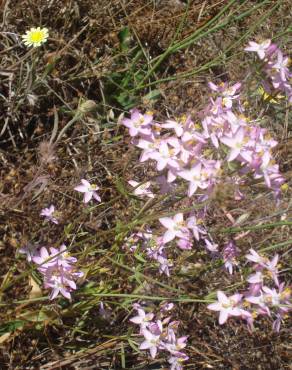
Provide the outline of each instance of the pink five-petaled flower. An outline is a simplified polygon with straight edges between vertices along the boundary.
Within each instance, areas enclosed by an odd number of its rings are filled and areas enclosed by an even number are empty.
[[[248,254],[244,257],[248,260],[257,264],[256,268],[257,270],[262,269],[266,269],[272,277],[274,280],[277,286],[279,285],[278,276],[278,271],[277,266],[279,257],[277,254],[273,257],[271,261],[267,258],[259,255],[255,250],[251,249],[250,249]]]
[[[228,83],[222,83],[218,86],[211,82],[209,82],[208,85],[211,89],[212,90],[217,92],[221,94],[223,98],[222,102],[225,107],[230,109],[232,106],[232,100],[236,99],[240,96],[239,95],[235,95],[238,89],[239,90],[241,86],[239,82],[231,86],[228,86]]]
[[[284,57],[282,52],[280,51],[278,51],[277,56],[277,61],[276,63],[272,65],[272,69],[277,71],[279,74],[282,82],[284,82],[286,81],[288,76],[289,76],[289,71],[288,67],[289,63],[289,59],[288,57]]]
[[[239,302],[240,303],[242,296],[241,294],[235,294],[228,298],[222,291],[217,291],[218,302],[214,303],[208,305],[208,309],[216,311],[220,311],[219,318],[219,324],[221,325],[225,323],[230,316],[241,316],[243,312],[243,310],[238,307]]]
[[[93,197],[96,201],[101,202],[101,200],[100,196],[99,196],[96,191],[100,188],[98,186],[94,184],[90,184],[87,180],[83,179],[81,181],[82,184],[78,185],[73,189],[79,192],[84,193],[84,197],[83,201],[84,203],[88,203],[92,198]]]
[[[54,205],[50,205],[50,207],[49,208],[45,208],[41,210],[40,215],[45,217],[46,219],[46,220],[50,221],[55,224],[58,224],[58,220],[53,216],[55,212],[55,208]]]
[[[126,118],[122,120],[122,124],[128,128],[129,130],[129,135],[133,137],[139,135],[137,134],[150,135],[151,131],[150,127],[152,123],[153,119],[153,115],[151,113],[141,114],[137,109],[133,109],[131,112],[131,118]]]
[[[133,193],[137,196],[142,196],[144,195],[149,197],[150,198],[154,198],[154,195],[149,188],[151,185],[151,183],[149,181],[140,185],[139,184],[139,183],[133,180],[129,180],[128,183],[135,188]]]
[[[60,293],[66,298],[70,300],[71,296],[70,291],[74,290],[77,288],[71,273],[65,269],[61,268],[51,267],[46,270],[44,277],[44,287],[53,289],[50,295],[50,299],[53,300]]]
[[[143,329],[142,332],[143,336],[144,334],[145,341],[142,342],[139,348],[140,349],[149,349],[151,356],[154,359],[156,356],[160,342],[160,338],[162,331],[162,326],[159,334],[159,331],[158,334],[154,334],[150,331],[146,329]]]
[[[198,187],[202,189],[206,189],[208,187],[208,183],[206,182],[204,177],[202,173],[202,168],[201,163],[198,163],[195,165],[190,169],[181,171],[178,173],[180,177],[184,178],[185,180],[189,181],[188,196],[191,197],[196,191]]]
[[[55,248],[52,247],[50,248],[51,256],[56,256],[54,259],[58,266],[62,266],[65,268],[71,267],[71,264],[73,264],[78,261],[77,260],[76,258],[71,256],[67,250],[67,248],[65,244],[62,244],[59,250]]]
[[[252,161],[251,160],[251,156],[249,151],[244,148],[245,144],[246,146],[246,141],[245,130],[243,127],[239,127],[233,137],[223,137],[219,140],[226,145],[231,148],[231,151],[228,156],[227,161],[231,161],[235,159],[240,155],[248,162]]]
[[[136,324],[140,325],[141,330],[146,328],[149,324],[149,322],[153,319],[154,315],[153,313],[148,313],[146,314],[144,310],[141,308],[137,308],[138,314],[138,315],[131,318],[130,321]]]
[[[167,228],[167,230],[164,234],[163,239],[163,243],[165,244],[169,242],[175,238],[176,237],[184,239],[188,236],[188,231],[184,223],[183,217],[183,213],[178,213],[172,218],[168,217],[160,218],[159,220],[162,225]]]
[[[164,128],[170,128],[174,129],[175,133],[176,133],[177,137],[181,137],[183,135],[184,129],[184,122],[179,122],[172,120],[167,120],[166,123],[161,125]]]
[[[170,147],[164,140],[159,146],[159,150],[153,153],[151,156],[152,159],[156,160],[157,164],[157,171],[161,171],[167,166],[173,167],[175,169],[179,169],[179,165],[177,161],[176,155],[178,154],[179,150],[178,148],[170,148]]]
[[[198,242],[200,239],[200,234],[206,234],[206,232],[202,227],[198,225],[198,222],[195,216],[190,216],[186,221],[187,227],[192,231],[195,238]]]
[[[56,263],[56,262],[49,253],[46,247],[41,247],[41,248],[38,255],[34,255],[32,258],[33,262],[40,266],[40,270],[44,270],[55,265]]]
[[[261,60],[262,60],[266,57],[266,53],[271,43],[271,39],[270,41],[269,39],[262,42],[263,43],[258,43],[251,41],[249,42],[249,46],[248,46],[243,50],[248,51],[256,52]]]
[[[172,365],[171,366],[169,370],[182,370],[183,368],[181,364],[183,363],[181,362],[187,361],[189,358],[186,354],[182,353],[181,352],[179,356],[171,356],[168,358],[168,362]]]

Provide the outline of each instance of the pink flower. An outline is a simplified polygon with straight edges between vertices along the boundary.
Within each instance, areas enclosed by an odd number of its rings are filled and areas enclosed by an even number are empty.
[[[71,263],[72,264],[77,262],[77,259],[74,257],[70,256],[70,255],[65,244],[62,244],[60,248],[61,249],[57,249],[52,247],[50,248],[51,256],[56,256],[53,260],[58,266],[62,266],[65,268],[71,267]]]
[[[144,114],[144,115],[140,113],[137,109],[133,109],[131,112],[131,118],[126,118],[122,120],[122,124],[128,128],[129,128],[129,135],[133,137],[139,135],[137,134],[150,135],[151,131],[150,127],[152,123],[153,119],[153,115],[149,113]]]
[[[238,255],[238,251],[236,246],[234,242],[233,241],[229,241],[229,242],[225,244],[223,251],[223,255],[224,265],[227,270],[228,270],[229,274],[232,274],[233,272],[233,266],[238,264],[237,263],[236,260],[236,256]]]
[[[217,252],[218,250],[218,244],[215,243],[208,240],[209,239],[204,239],[206,249],[210,251],[211,252]]]
[[[160,342],[160,335],[162,334],[154,334],[150,331],[146,329],[143,329],[142,332],[145,338],[145,341],[142,342],[139,348],[140,349],[144,350],[145,349],[149,349],[151,356],[154,359],[156,356]]]
[[[208,309],[220,312],[219,317],[219,324],[221,325],[225,323],[229,317],[234,316],[241,316],[243,310],[238,307],[238,306],[241,301],[242,295],[240,294],[235,294],[228,298],[222,291],[217,291],[218,302],[214,303],[208,305]]]
[[[289,59],[288,57],[284,57],[282,52],[278,50],[277,55],[277,62],[270,67],[278,73],[281,78],[281,81],[284,82],[287,80],[287,76],[289,79],[289,68],[288,70],[289,63]]]
[[[70,256],[68,253],[65,245],[61,245],[60,249],[50,248],[50,254],[47,249],[48,248],[42,247],[40,250],[39,255],[32,257],[33,261],[38,265],[39,265],[38,270],[43,276],[44,282],[44,288],[51,288],[50,300],[55,299],[60,292],[66,299],[71,299],[71,291],[76,289],[76,285],[75,280],[83,276],[83,271],[76,271],[72,264],[76,262],[76,258]]]
[[[187,226],[192,232],[196,240],[199,241],[200,239],[200,234],[206,234],[206,232],[203,227],[199,226],[197,220],[195,216],[191,216],[186,220],[186,224]]]
[[[178,169],[179,167],[176,156],[177,153],[178,155],[179,150],[174,148],[170,148],[170,147],[164,140],[160,145],[158,151],[154,152],[151,156],[151,158],[157,161],[157,169],[158,171],[162,171],[166,166],[170,166]]]
[[[226,136],[221,138],[220,141],[232,149],[228,156],[227,161],[231,161],[235,159],[240,155],[248,162],[252,161],[251,160],[250,150],[245,149],[246,144],[245,137],[246,139],[245,132],[245,131],[243,127],[239,127],[237,131],[234,135],[233,137],[228,137]]]
[[[154,315],[153,313],[148,313],[146,314],[144,310],[141,308],[137,308],[138,314],[138,315],[130,319],[130,321],[136,324],[140,325],[141,330],[142,329],[145,329],[149,324],[149,322],[153,319]]]
[[[19,249],[18,248],[18,253],[23,254],[25,254],[28,262],[31,262],[34,256],[38,255],[38,254],[36,250],[36,247],[30,244],[28,244],[28,245]]]
[[[169,370],[181,370],[183,369],[182,364],[183,362],[188,360],[189,358],[188,356],[181,352],[179,356],[170,356],[168,359],[168,361],[171,366]]]
[[[159,220],[162,225],[167,228],[167,230],[164,235],[163,238],[163,243],[165,244],[169,242],[175,238],[176,237],[184,239],[187,234],[188,236],[188,231],[186,227],[183,219],[183,215],[182,213],[178,213],[172,218],[168,217],[160,218]]]
[[[267,51],[271,43],[271,40],[266,40],[261,43],[260,44],[252,41],[249,42],[249,46],[248,46],[243,50],[248,51],[256,52],[258,55],[260,59],[264,59],[266,56]]]
[[[38,255],[36,255],[32,258],[33,262],[39,265],[41,269],[46,269],[50,267],[55,265],[55,262],[53,258],[52,259],[46,247],[41,247],[40,251]]]
[[[235,95],[238,89],[239,90],[241,86],[239,82],[231,86],[228,86],[228,83],[223,83],[218,86],[211,82],[209,82],[208,85],[213,91],[220,93],[222,97],[223,97],[222,102],[225,107],[229,109],[232,107],[232,100],[236,99],[240,96],[239,95]]]
[[[198,163],[191,168],[192,169],[187,170],[179,171],[179,176],[183,178],[188,181],[189,181],[188,196],[191,197],[196,191],[198,187],[202,189],[207,189],[208,185],[202,172],[202,167],[201,163]]]
[[[84,193],[84,197],[83,201],[84,203],[88,203],[92,198],[93,197],[96,201],[101,202],[101,200],[100,196],[99,196],[96,191],[100,188],[98,186],[94,184],[90,184],[87,180],[83,179],[81,181],[82,184],[75,187],[74,190],[78,191],[79,192]]]
[[[138,196],[142,196],[144,195],[149,197],[150,198],[154,198],[154,195],[149,188],[151,185],[151,183],[149,182],[144,183],[140,185],[139,184],[139,183],[133,180],[128,181],[128,182],[131,186],[135,187],[134,192],[135,195]]]
[[[51,207],[42,209],[40,215],[45,217],[47,220],[52,222],[53,223],[58,224],[58,221],[53,215],[55,211],[55,209],[54,205],[50,205],[50,206]]]
[[[172,120],[167,120],[166,123],[161,125],[164,128],[170,128],[174,129],[175,132],[178,137],[182,136],[182,135],[184,131],[184,124],[183,122],[179,122]]]
[[[51,267],[46,270],[44,277],[45,275],[44,286],[46,288],[51,288],[52,290],[50,295],[50,299],[52,300],[56,298],[59,293],[60,293],[66,298],[70,300],[71,296],[70,292],[76,289],[76,285],[70,274],[65,270],[61,268],[62,269],[58,269],[55,267]]]

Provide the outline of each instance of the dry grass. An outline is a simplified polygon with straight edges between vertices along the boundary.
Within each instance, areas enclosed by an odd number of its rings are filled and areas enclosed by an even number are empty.
[[[209,24],[229,2],[220,0],[190,1],[170,0],[109,0],[40,0],[37,4],[31,0],[3,0],[0,29],[0,113],[1,117],[0,138],[0,236],[1,265],[0,314],[1,369],[164,369],[165,363],[159,360],[151,361],[131,348],[134,330],[128,323],[132,304],[140,296],[152,297],[148,304],[157,307],[160,297],[170,300],[179,299],[173,317],[182,321],[181,332],[190,336],[186,369],[289,369],[289,322],[278,335],[272,334],[268,321],[262,320],[252,336],[237,321],[220,328],[213,314],[206,311],[205,303],[189,303],[187,299],[205,298],[212,291],[241,282],[244,271],[237,271],[232,278],[223,272],[220,262],[213,260],[201,249],[179,254],[172,278],[162,278],[154,265],[144,263],[120,248],[128,231],[138,226],[134,221],[143,204],[129,195],[126,184],[130,178],[145,180],[156,174],[153,166],[137,163],[139,153],[131,146],[125,132],[117,123],[119,116],[133,104],[153,110],[160,119],[188,112],[195,114],[207,103],[207,80],[249,81],[253,78],[247,58],[242,51],[247,39],[254,36],[275,37],[288,55],[291,50],[291,6],[289,1],[237,1],[213,24]],[[231,226],[226,214],[230,212],[236,220],[243,213],[249,213],[248,219],[240,225],[250,230],[238,242],[242,255],[251,247],[263,248],[273,246],[282,256],[282,269],[289,272],[289,255],[291,243],[281,244],[292,238],[290,226],[276,226],[270,229],[252,230],[250,226],[277,222],[284,218],[291,219],[291,190],[285,194],[280,209],[275,209],[271,194],[258,184],[250,186],[247,198],[239,205],[222,192],[217,193],[209,209],[208,223],[219,244],[226,241],[229,234],[222,229]],[[32,295],[31,277],[38,281],[37,273],[15,251],[28,243],[39,245],[59,245],[65,241],[85,273],[85,277],[71,304],[63,300],[49,301],[45,292]],[[275,154],[284,175],[291,184],[291,117],[287,107],[264,106],[259,97],[254,97],[251,111],[260,112],[280,143]],[[72,189],[85,175],[101,187],[102,203],[85,209]],[[21,46],[19,36],[29,28],[41,24],[49,28],[50,36],[48,44],[33,53]],[[49,144],[57,116],[59,131],[69,122],[82,102],[87,99],[94,100],[98,106],[95,111],[84,115],[69,129],[57,145]],[[40,210],[53,202],[60,211],[60,225],[51,227],[38,218]],[[179,205],[171,200],[154,205],[138,217],[157,217],[157,213],[191,205],[187,199]],[[183,41],[205,26],[194,43],[172,50],[173,45]],[[98,311],[101,300],[108,310],[108,318],[102,318]],[[231,20],[210,34],[203,33],[227,19]],[[153,65],[170,47],[169,52],[153,72]],[[156,99],[149,99],[154,93],[158,90]]]

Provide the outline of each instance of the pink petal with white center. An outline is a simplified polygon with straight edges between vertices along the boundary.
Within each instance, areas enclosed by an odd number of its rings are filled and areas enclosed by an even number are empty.
[[[164,218],[160,218],[159,220],[162,225],[167,228],[173,228],[175,225],[173,219],[169,217],[162,217]]]
[[[171,241],[175,238],[176,234],[173,230],[167,230],[164,235],[163,238],[163,243],[165,244]]]
[[[148,349],[153,345],[150,343],[146,340],[147,341],[142,342],[140,346],[139,345],[139,349],[145,350],[143,349]]]
[[[196,191],[198,187],[197,183],[193,182],[190,182],[189,184],[188,193],[188,197],[191,197]]]
[[[54,288],[51,293],[49,298],[51,299],[49,300],[52,300],[56,298],[59,293],[59,289],[58,288]]]
[[[222,308],[222,307],[221,303],[217,302],[210,304],[207,306],[208,309],[216,311],[220,311]]]
[[[183,221],[183,214],[181,213],[179,213],[175,215],[173,219],[175,223],[182,223]]]
[[[76,190],[76,191],[84,193],[88,191],[88,187],[84,185],[79,185],[75,187],[74,190]]]
[[[219,319],[219,324],[221,325],[225,323],[227,321],[228,317],[228,312],[226,310],[222,310],[221,312],[220,310]]]
[[[99,195],[95,192],[93,193],[93,197],[96,201],[101,202],[101,199]]]
[[[92,192],[86,192],[84,195],[84,200],[83,198],[84,203],[87,203],[91,200],[93,195]]]
[[[71,300],[71,296],[70,292],[69,292],[65,289],[61,288],[60,291],[61,294],[66,298],[70,300]]]
[[[157,352],[157,348],[158,347],[154,346],[150,348],[150,353],[153,360],[156,356]]]
[[[81,183],[88,188],[90,188],[90,184],[87,180],[83,179],[81,179]]]
[[[217,295],[218,299],[219,302],[225,305],[229,305],[230,303],[230,301],[224,293],[225,292],[219,291],[217,291]]]

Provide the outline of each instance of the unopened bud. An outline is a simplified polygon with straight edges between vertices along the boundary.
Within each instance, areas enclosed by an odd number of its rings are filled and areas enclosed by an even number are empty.
[[[96,110],[97,108],[97,104],[92,100],[86,100],[79,106],[78,111],[83,114],[85,114]]]

